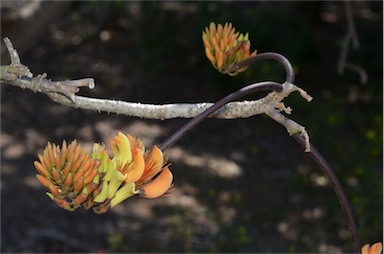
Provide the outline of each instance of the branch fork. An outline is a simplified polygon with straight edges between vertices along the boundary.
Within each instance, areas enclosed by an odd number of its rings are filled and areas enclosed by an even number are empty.
[[[1,66],[1,72],[0,81],[6,83],[26,89],[27,88],[35,92],[39,92],[48,94],[53,93],[58,93],[64,95],[69,98],[74,102],[75,100],[75,95],[79,90],[80,87],[87,87],[91,89],[95,87],[94,79],[90,78],[81,79],[77,80],[59,81],[56,82],[46,79],[47,75],[46,73],[33,78],[33,73],[29,69],[29,68],[21,63],[19,56],[17,52],[14,48],[9,38],[3,38],[10,55],[11,64],[6,66]]]

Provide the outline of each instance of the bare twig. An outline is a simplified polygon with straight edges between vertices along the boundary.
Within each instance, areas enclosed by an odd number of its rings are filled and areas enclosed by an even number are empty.
[[[1,83],[6,83],[23,88],[23,89],[27,88],[36,92],[47,93],[45,94],[54,93],[60,93],[68,97],[74,102],[75,97],[75,93],[78,92],[79,88],[85,86],[91,89],[95,87],[94,80],[90,78],[78,80],[64,81],[53,82],[46,79],[46,74],[40,75],[34,77],[30,70],[25,65],[21,64],[19,56],[17,52],[14,48],[11,42],[8,38],[4,38],[4,41],[9,52],[11,61],[11,64],[7,66],[1,66],[0,79]]]
[[[19,56],[16,50],[14,49],[12,44],[9,38],[4,38],[4,41],[8,50],[10,56],[11,62],[11,64],[7,66],[1,66],[1,79],[5,81],[13,81],[17,79],[19,77],[32,77],[33,75],[27,67],[21,64]]]
[[[350,1],[348,0],[344,0],[344,6],[347,20],[348,26],[348,32],[351,36],[351,39],[353,43],[353,47],[356,49],[359,48],[359,39],[356,30],[353,17],[353,13]]]
[[[368,77],[365,70],[361,66],[347,62],[347,57],[349,49],[349,46],[352,40],[354,49],[357,49],[359,46],[359,41],[354,22],[353,18],[353,14],[350,1],[348,0],[344,0],[344,4],[347,22],[348,29],[343,41],[338,62],[337,67],[339,75],[343,74],[345,69],[347,68],[351,70],[355,71],[359,74],[361,83],[366,84],[368,80]]]
[[[93,78],[87,78],[78,80],[58,81],[54,82],[46,79],[45,80],[46,74],[45,74],[35,77],[29,78],[23,77],[25,78],[18,78],[12,81],[6,82],[12,85],[20,87],[24,89],[26,88],[31,90],[37,92],[45,93],[49,95],[52,93],[56,94],[59,93],[64,95],[68,98],[74,103],[76,99],[75,93],[79,92],[79,87],[87,87],[91,89],[95,86]]]
[[[5,43],[10,56],[11,62],[13,64],[21,64],[19,56],[16,50],[14,49],[12,44],[8,37],[4,38],[4,43]]]

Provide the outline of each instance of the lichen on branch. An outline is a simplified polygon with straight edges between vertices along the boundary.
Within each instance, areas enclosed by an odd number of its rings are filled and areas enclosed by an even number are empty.
[[[46,74],[39,75],[35,78],[27,67],[21,64],[17,52],[13,47],[9,39],[4,37],[6,44],[11,56],[11,65],[1,66],[0,82],[4,83],[38,92],[47,94],[54,101],[61,104],[78,108],[95,110],[101,112],[106,112],[153,119],[190,118],[194,117],[206,109],[213,105],[213,103],[199,103],[193,104],[181,103],[158,105],[137,103],[95,98],[84,97],[76,95],[80,87],[87,87],[92,89],[96,86],[93,78],[87,78],[78,80],[58,81],[51,81],[46,78]],[[258,100],[237,102],[228,103],[210,117],[228,119],[241,118],[245,118],[264,113],[263,107],[267,100],[263,98]],[[283,89],[281,93],[286,97],[289,93]],[[270,98],[267,103],[271,103]]]

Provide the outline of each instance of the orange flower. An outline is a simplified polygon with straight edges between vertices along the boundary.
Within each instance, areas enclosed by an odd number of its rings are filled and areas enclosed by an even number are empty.
[[[381,254],[382,252],[382,243],[380,242],[378,242],[370,246],[370,244],[365,244],[361,249],[362,254]]]
[[[49,142],[42,155],[38,155],[40,161],[35,161],[35,166],[38,172],[37,179],[50,191],[46,194],[61,207],[71,212],[81,206],[87,209],[92,208],[97,213],[104,213],[131,196],[139,194],[145,198],[158,198],[168,191],[172,184],[173,177],[171,171],[164,164],[162,151],[155,145],[151,151],[145,151],[145,147],[140,140],[120,132],[109,143],[113,153],[113,158],[109,157],[104,147],[98,144],[94,144],[92,156],[87,155],[75,141],[67,147],[65,140],[61,148]]]
[[[120,203],[126,199],[134,195],[140,194],[141,197],[148,198],[156,198],[161,196],[168,191],[172,184],[173,176],[169,169],[164,166],[163,155],[160,149],[155,145],[151,151],[146,151],[141,141],[129,135],[125,135],[120,132],[109,142],[113,152],[114,157],[103,162],[102,166],[112,169],[111,174],[107,174],[103,181],[104,186],[93,200],[98,203],[93,208],[96,213],[102,213],[107,211]],[[158,173],[159,177],[155,177]]]
[[[236,64],[252,56],[256,56],[256,51],[250,53],[250,42],[248,38],[248,33],[245,35],[235,32],[235,28],[233,28],[231,23],[225,23],[225,25],[219,24],[217,26],[211,21],[209,28],[205,28],[205,30],[202,34],[202,38],[204,43],[205,51],[207,57],[215,68],[220,72],[231,75],[235,75],[240,72],[244,71],[248,67],[244,67],[235,71],[231,71],[231,67]]]
[[[112,149],[115,157],[111,161],[115,160],[117,164],[117,170],[121,173],[123,181],[127,184],[135,183],[133,184],[134,190],[127,187],[127,192],[120,192],[116,199],[111,201],[113,206],[117,205],[124,195],[130,195],[129,190],[130,191],[145,198],[156,198],[163,195],[171,186],[173,177],[168,167],[164,167],[163,152],[155,145],[152,150],[146,152],[144,147],[140,140],[136,139],[129,135],[125,135],[120,132],[110,143]],[[155,177],[158,173],[159,177]],[[157,186],[155,187],[149,187],[151,186]],[[168,173],[163,173],[165,171]]]

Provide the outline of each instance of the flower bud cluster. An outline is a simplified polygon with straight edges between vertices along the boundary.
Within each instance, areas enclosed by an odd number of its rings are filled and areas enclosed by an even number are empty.
[[[244,35],[239,33],[240,32],[235,32],[235,28],[233,28],[231,23],[225,23],[225,25],[219,24],[216,26],[212,21],[209,26],[205,28],[205,30],[202,34],[202,38],[204,43],[205,51],[207,57],[215,68],[220,72],[226,74],[233,76],[242,71],[246,70],[247,66],[236,70],[232,70],[232,67],[236,64],[252,56],[256,56],[256,51],[250,53],[250,42],[248,38],[248,33]]]

